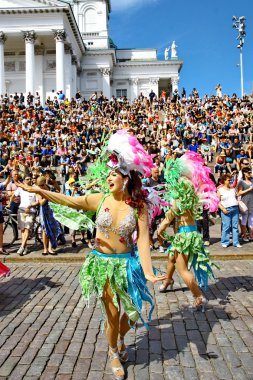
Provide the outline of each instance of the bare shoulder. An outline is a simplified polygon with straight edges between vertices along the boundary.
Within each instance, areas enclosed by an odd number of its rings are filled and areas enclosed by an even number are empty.
[[[85,197],[87,204],[88,202],[90,206],[91,204],[93,209],[97,209],[100,203],[104,197],[104,194],[102,193],[96,193],[94,194],[90,194],[86,196]]]

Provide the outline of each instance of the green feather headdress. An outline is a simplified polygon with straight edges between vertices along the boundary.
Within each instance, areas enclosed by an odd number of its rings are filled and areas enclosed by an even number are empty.
[[[181,174],[183,170],[181,161],[177,159],[175,160],[167,160],[164,171],[165,185],[165,192],[163,193],[163,197],[165,201],[172,204],[173,210],[177,216],[184,214],[187,210],[191,210],[193,214],[194,219],[196,220],[201,218],[202,208],[199,198],[196,193],[193,185],[191,181],[186,177]]]

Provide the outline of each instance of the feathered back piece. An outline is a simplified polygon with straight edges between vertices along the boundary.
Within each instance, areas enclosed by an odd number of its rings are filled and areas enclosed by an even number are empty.
[[[145,176],[151,176],[151,170],[154,166],[152,156],[147,153],[139,142],[135,136],[131,136],[126,129],[123,129],[118,131],[110,137],[108,144],[107,149],[111,154],[109,156],[108,166],[113,169],[117,169],[124,175],[130,175],[130,171],[134,170]]]
[[[213,212],[217,210],[219,201],[217,196],[216,187],[210,177],[211,169],[204,165],[204,161],[199,154],[191,152],[186,152],[184,155],[174,161],[170,160],[166,163],[165,174],[165,178],[167,190],[166,198],[172,203],[175,201],[180,214],[184,213],[187,209],[192,209],[196,218],[203,207]]]

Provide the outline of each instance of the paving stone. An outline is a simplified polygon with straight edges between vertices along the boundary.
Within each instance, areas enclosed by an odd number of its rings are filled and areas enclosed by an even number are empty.
[[[165,371],[164,376],[165,380],[184,380],[183,372],[181,368],[178,366],[171,366],[170,368]]]
[[[217,378],[220,379],[228,380],[232,379],[232,375],[227,365],[223,360],[217,359],[212,359],[212,364],[215,370]]]
[[[17,363],[19,362],[20,358],[18,357],[9,356],[2,366],[0,368],[0,376],[9,376],[14,369]]]
[[[192,355],[190,351],[184,351],[179,353],[180,362],[181,366],[186,367],[195,367],[195,363]]]
[[[137,364],[134,366],[134,370],[135,378],[138,379],[148,379],[149,377],[149,371],[147,366],[145,365],[147,364]]]
[[[46,365],[48,358],[44,357],[37,357],[30,366],[28,372],[27,370],[26,376],[40,376],[42,373]]]
[[[91,367],[91,371],[103,371],[105,367],[107,359],[107,353],[102,351],[96,351],[93,356],[92,358]]]
[[[24,376],[28,370],[29,369],[29,365],[17,365],[11,373],[11,375],[7,378],[10,380],[22,380]]]
[[[199,380],[199,377],[197,372],[196,369],[192,368],[183,368],[183,372],[185,379],[198,380]]]
[[[238,355],[248,375],[252,376],[253,379],[253,364],[252,355],[249,353],[239,352]]]
[[[148,362],[149,362],[150,373],[154,373],[158,375],[163,373],[162,356],[157,354],[150,354],[150,357]]]
[[[149,347],[150,353],[155,354],[161,354],[162,352],[161,341],[157,341],[153,340],[155,341],[150,341]]]
[[[236,351],[231,346],[229,347],[221,347],[221,350],[224,358],[230,368],[233,367],[238,367],[242,365],[241,361],[238,357]]]
[[[150,376],[150,380],[164,380],[164,376],[160,373],[152,373],[151,371]]]
[[[233,367],[232,366],[231,371],[233,378],[233,380],[248,380],[250,379],[249,374],[248,376],[246,372],[243,368],[237,367]]]

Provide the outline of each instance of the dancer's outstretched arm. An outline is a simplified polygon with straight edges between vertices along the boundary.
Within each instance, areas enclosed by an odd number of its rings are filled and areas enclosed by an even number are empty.
[[[42,189],[36,186],[28,186],[21,183],[17,183],[17,186],[21,187],[23,190],[41,195],[44,198],[52,202],[70,207],[75,209],[82,210],[96,211],[103,197],[103,193],[91,194],[78,197],[67,196],[63,194],[53,192]]]

